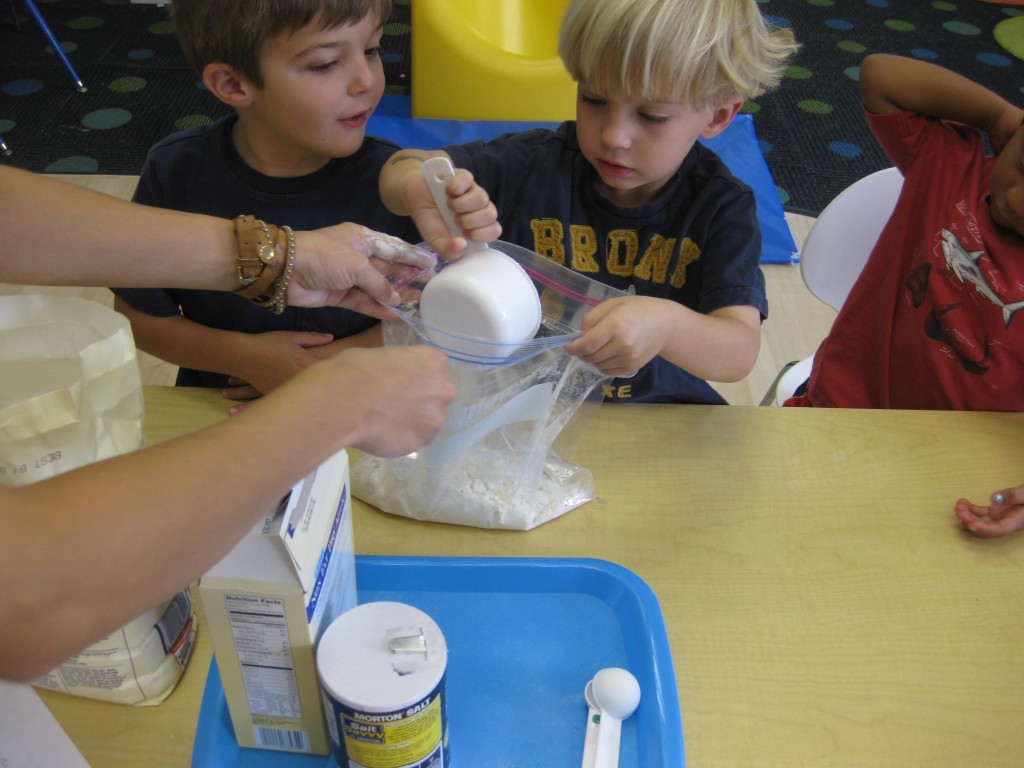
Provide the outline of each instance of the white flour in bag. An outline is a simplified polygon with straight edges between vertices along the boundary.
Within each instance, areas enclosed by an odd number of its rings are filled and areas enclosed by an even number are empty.
[[[361,494],[364,500],[384,510],[421,520],[452,523],[478,527],[528,530],[556,517],[594,498],[593,477],[588,470],[550,455],[541,472],[537,486],[512,482],[497,469],[508,453],[474,449],[469,458],[459,463],[443,480],[439,479],[435,488],[439,493],[427,505],[416,489],[422,488],[421,478],[424,467],[413,460],[389,460],[367,455],[357,461],[352,480],[368,491]]]
[[[592,285],[601,292],[590,304],[622,293],[507,243],[535,272],[543,273],[542,304],[545,324],[557,324],[559,345],[533,347],[528,354],[483,356],[470,360],[451,356],[450,373],[459,396],[447,410],[447,424],[434,442],[412,455],[388,460],[364,454],[351,467],[353,495],[385,512],[421,520],[491,528],[529,530],[595,498],[592,473],[560,457],[571,455],[570,439],[562,431],[572,422],[578,434],[580,421],[572,418],[583,404],[601,402],[601,383],[611,378],[566,352],[564,346],[577,330],[554,321],[567,313],[577,319],[583,315],[579,302],[569,296],[589,296]],[[423,324],[414,316],[419,298],[411,282],[402,298],[406,314],[382,323],[385,346],[424,344]],[[565,281],[564,293],[555,290]]]
[[[532,367],[533,378],[525,380],[510,372],[508,385],[495,387],[505,401],[500,405],[472,387],[475,366],[453,364],[453,374],[459,386],[459,401],[451,410],[448,424],[439,439],[416,454],[395,459],[381,459],[367,454],[354,463],[352,470],[353,494],[386,512],[423,520],[481,527],[528,530],[594,499],[594,484],[591,472],[558,456],[550,447],[591,390],[598,374],[558,350],[544,354],[560,361],[556,366],[538,360]],[[519,363],[519,373],[531,365]]]
[[[173,598],[148,611],[109,635],[82,649],[48,673],[34,680],[32,685],[81,697],[122,704],[150,706],[160,704],[173,690],[187,665],[194,646],[198,623],[192,605],[190,591],[186,589]]]

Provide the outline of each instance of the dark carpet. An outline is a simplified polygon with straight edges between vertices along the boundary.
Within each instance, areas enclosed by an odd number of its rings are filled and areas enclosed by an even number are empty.
[[[994,90],[1015,103],[1024,102],[1024,62],[1002,47],[994,35],[997,25],[1024,14],[1021,4],[960,0],[951,3],[934,0],[758,0],[763,14],[772,22],[792,29],[802,46],[781,87],[744,108],[752,114],[765,159],[775,179],[784,207],[793,211],[815,214],[846,186],[869,173],[891,165],[866,126],[860,103],[857,82],[859,63],[868,53],[891,53],[930,61],[951,69]]]
[[[38,0],[38,5],[88,90],[80,93],[19,0],[0,0],[0,134],[14,152],[0,161],[39,172],[137,174],[150,145],[169,133],[217,118],[228,110],[203,90],[178,48],[166,7],[119,0]],[[774,23],[791,27],[803,46],[780,89],[748,104],[763,153],[786,209],[816,215],[844,186],[889,164],[867,129],[860,108],[856,82],[859,62],[869,52],[889,52],[929,60],[954,69],[1019,103],[1024,89],[1024,62],[1003,48],[995,37],[996,26],[1024,14],[1021,5],[970,0],[759,0],[762,11]],[[385,69],[390,93],[411,93],[409,0],[398,0],[383,41]]]

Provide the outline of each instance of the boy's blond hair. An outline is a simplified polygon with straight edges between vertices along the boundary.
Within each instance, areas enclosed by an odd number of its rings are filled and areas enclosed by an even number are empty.
[[[572,0],[563,19],[559,39],[559,53],[570,75],[605,96],[656,102],[681,103],[704,110],[721,106],[734,97],[753,98],[778,85],[788,60],[798,47],[790,30],[767,25],[754,0]]]
[[[218,62],[227,64],[259,88],[264,87],[259,65],[259,57],[267,41],[280,33],[299,29],[315,22],[322,30],[358,22],[371,13],[377,15],[381,24],[389,18],[392,10],[392,0],[171,0],[172,16],[181,47],[190,63],[200,75],[208,64]]]

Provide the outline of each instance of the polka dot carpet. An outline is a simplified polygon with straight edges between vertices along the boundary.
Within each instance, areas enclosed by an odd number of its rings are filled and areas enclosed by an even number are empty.
[[[228,110],[202,89],[177,45],[166,7],[113,0],[36,0],[42,12],[88,89],[80,94],[37,28],[16,1],[20,14],[15,19],[9,2],[0,2],[0,133],[15,152],[0,162],[44,172],[130,174],[138,172],[149,146],[172,131],[214,120]],[[1024,102],[1024,62],[1000,43],[995,32],[998,24],[1024,16],[1021,4],[971,0],[758,0],[763,14],[774,23],[791,27],[803,46],[778,90],[747,104],[745,110],[753,115],[762,150],[786,208],[816,215],[844,186],[889,163],[868,131],[861,112],[856,82],[860,60],[869,52],[897,53],[943,64],[985,84],[1017,103]],[[390,92],[408,94],[413,86],[409,73],[409,2],[430,0],[395,0],[395,10],[383,40],[385,69]],[[1014,27],[1003,26],[1000,37],[1007,40]]]
[[[815,214],[847,185],[868,174],[891,164],[865,125],[857,83],[860,60],[869,53],[882,52],[917,58],[943,65],[989,87],[1014,103],[1024,104],[1024,63],[998,41],[996,30],[1004,21],[1024,21],[1024,9],[1018,3],[991,3],[974,0],[758,0],[763,15],[775,24],[791,27],[802,46],[779,89],[745,105],[744,111],[752,113],[763,153],[787,210]]]

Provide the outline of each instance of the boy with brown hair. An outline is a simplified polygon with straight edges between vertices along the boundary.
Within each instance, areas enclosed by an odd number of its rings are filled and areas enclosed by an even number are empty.
[[[380,50],[384,24],[391,12],[392,0],[172,0],[172,14],[181,45],[208,91],[235,111],[217,122],[174,134],[152,147],[133,200],[150,205],[231,218],[241,212],[306,231],[351,220],[374,230],[418,241],[409,220],[386,212],[377,194],[378,173],[397,145],[365,135],[367,123],[385,90]],[[281,316],[268,312],[235,295],[176,289],[117,289],[115,307],[129,318],[139,348],[179,366],[178,385],[221,387],[231,399],[250,399],[273,389],[312,362],[349,346],[374,346],[380,343],[378,320],[348,310],[286,308]]]

